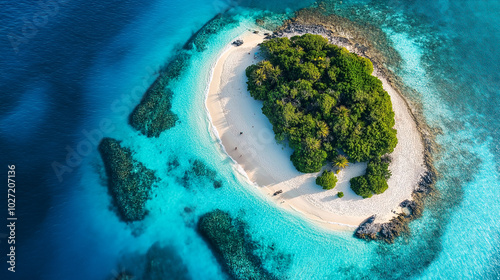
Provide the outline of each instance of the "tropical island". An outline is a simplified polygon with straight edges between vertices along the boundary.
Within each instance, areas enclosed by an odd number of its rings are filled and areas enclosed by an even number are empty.
[[[376,223],[388,222],[399,214],[409,212],[401,203],[412,199],[412,194],[425,171],[423,143],[415,121],[405,101],[391,86],[370,60],[342,47],[324,34],[316,35],[293,32],[270,36],[262,29],[260,32],[249,32],[240,36],[239,46],[229,45],[219,58],[214,68],[206,103],[214,129],[214,137],[219,138],[223,149],[237,164],[236,168],[260,189],[267,197],[283,207],[327,228],[353,230],[369,217],[376,215]]]
[[[320,171],[327,161],[345,162],[347,158],[339,153],[346,153],[348,161],[359,162],[369,161],[366,174],[351,179],[350,184],[354,192],[364,198],[383,193],[388,187],[386,180],[390,177],[389,164],[390,158],[382,156],[393,151],[397,143],[396,131],[393,127],[395,123],[390,97],[384,89],[380,80],[372,75],[373,66],[370,60],[350,52],[346,49],[328,43],[327,39],[319,35],[306,34],[289,38],[274,38],[261,43],[260,49],[265,60],[250,66],[246,70],[248,89],[252,97],[263,102],[262,112],[269,118],[278,141],[287,141],[294,151],[290,158],[298,171],[305,173],[315,173]],[[328,172],[321,176],[328,176],[335,180]]]

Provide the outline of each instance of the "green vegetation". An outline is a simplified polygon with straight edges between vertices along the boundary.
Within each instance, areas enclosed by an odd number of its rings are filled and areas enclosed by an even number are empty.
[[[326,39],[318,35],[306,34],[290,38],[273,38],[262,43],[261,48],[266,60],[250,66],[246,70],[248,89],[254,98],[263,101],[263,113],[269,118],[278,141],[288,140],[289,145],[294,149],[291,159],[298,171],[308,173],[319,172],[326,161],[338,160],[339,168],[345,167],[348,163],[348,159],[353,162],[375,160],[393,151],[397,143],[394,115],[389,95],[385,92],[379,79],[371,75],[373,71],[373,66],[370,60],[349,52],[345,49],[329,44]],[[347,155],[345,160],[337,156],[341,149]]]
[[[344,193],[342,192],[338,192],[337,195],[340,199],[341,198],[344,196]]]
[[[320,176],[316,178],[316,184],[323,187],[323,189],[329,190],[334,188],[336,185],[338,179],[337,178],[333,172],[327,171],[325,170]]]
[[[347,158],[344,156],[340,155],[336,157],[333,162],[335,166],[339,168],[339,170],[344,168],[348,166],[349,162]]]
[[[388,188],[387,179],[389,179],[391,175],[390,171],[388,170],[390,159],[388,158],[382,158],[384,159],[377,158],[369,161],[365,175],[356,177],[350,180],[351,188],[356,194],[361,196],[364,198],[368,198],[375,194],[381,194]]]

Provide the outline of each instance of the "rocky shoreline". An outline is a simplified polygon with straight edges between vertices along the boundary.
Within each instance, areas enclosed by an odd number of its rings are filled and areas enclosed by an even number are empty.
[[[131,149],[121,146],[120,142],[112,138],[103,138],[100,143],[98,149],[101,155],[108,179],[108,190],[113,200],[113,203],[122,221],[131,222],[141,220],[146,216],[147,212],[145,208],[146,201],[150,198],[150,194],[152,186],[157,180],[154,171],[147,168],[141,163],[133,159]]]
[[[404,209],[403,213],[393,218],[390,222],[384,223],[375,223],[376,216],[374,215],[368,218],[362,223],[359,225],[354,234],[357,238],[367,240],[381,240],[389,243],[393,243],[397,237],[403,234],[410,234],[409,223],[414,220],[421,217],[424,209],[424,197],[433,191],[433,185],[435,181],[435,174],[427,171],[421,178],[417,188],[412,195],[413,200],[405,200],[399,205]]]
[[[382,74],[405,101],[421,135],[424,146],[424,159],[426,171],[421,177],[412,194],[412,200],[404,200],[400,205],[404,212],[393,218],[388,223],[375,223],[376,216],[371,216],[361,223],[354,233],[355,237],[366,240],[375,240],[393,243],[398,236],[411,233],[408,224],[421,216],[424,209],[424,202],[426,197],[437,193],[434,184],[438,175],[433,165],[432,152],[438,149],[430,129],[425,122],[420,111],[420,106],[416,101],[410,102],[402,92],[411,90],[404,85],[400,78],[385,67],[386,63],[397,63],[399,56],[384,41],[378,44],[388,48],[387,53],[391,53],[389,58],[371,44],[364,34],[363,27],[356,26],[347,19],[332,15],[327,17],[315,9],[305,9],[297,12],[296,17],[286,22],[271,35],[267,35],[267,39],[308,33],[321,35],[329,39],[330,43],[346,48],[350,51],[371,60],[375,69]]]

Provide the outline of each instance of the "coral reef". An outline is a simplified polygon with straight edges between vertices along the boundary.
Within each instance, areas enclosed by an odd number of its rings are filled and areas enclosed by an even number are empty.
[[[259,279],[276,279],[278,278],[263,268],[261,259],[254,254],[255,245],[247,237],[244,227],[235,222],[228,213],[217,209],[202,216],[198,223],[198,231],[206,240],[209,244],[212,250],[225,270],[232,278],[240,280]]]
[[[103,138],[98,147],[100,153],[103,161],[108,179],[108,189],[121,219],[126,222],[131,222],[143,219],[147,213],[145,205],[150,196],[151,187],[156,180],[154,171],[147,168],[141,163],[133,159],[130,149],[121,146],[119,141],[112,138]]]
[[[172,100],[174,93],[168,86],[171,80],[177,78],[182,72],[188,63],[193,51],[204,51],[209,38],[220,30],[228,25],[236,22],[232,17],[222,12],[216,16],[206,24],[197,32],[191,36],[191,37],[181,50],[177,51],[173,58],[160,70],[158,77],[148,89],[141,101],[132,112],[129,117],[129,124],[136,130],[149,137],[158,137],[163,132],[175,126],[178,121],[178,116],[172,112]]]
[[[206,180],[213,185],[214,188],[219,188],[223,186],[222,181],[217,178],[217,173],[213,169],[208,166],[201,160],[195,159],[194,161],[190,160],[191,165],[192,164],[190,169],[185,171],[182,177],[178,180],[180,184],[182,184],[185,188],[189,188],[193,185],[202,185],[206,184]]]

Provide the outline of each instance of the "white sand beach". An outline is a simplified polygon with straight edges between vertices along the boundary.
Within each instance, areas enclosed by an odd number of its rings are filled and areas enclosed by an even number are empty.
[[[214,126],[226,151],[243,169],[251,181],[258,185],[260,190],[279,205],[306,218],[326,228],[338,230],[353,230],[365,219],[374,214],[378,215],[376,222],[385,222],[401,211],[399,204],[406,199],[411,199],[411,194],[416,186],[421,174],[425,171],[423,156],[423,144],[415,123],[404,100],[387,82],[383,77],[379,77],[391,98],[395,114],[398,144],[391,156],[392,160],[390,168],[392,175],[388,182],[389,188],[386,192],[368,199],[363,199],[352,191],[349,186],[350,178],[364,174],[366,163],[351,164],[339,173],[337,186],[332,190],[324,190],[314,183],[318,174],[304,174],[297,171],[290,160],[292,149],[276,143],[271,125],[266,116],[261,113],[262,102],[254,100],[247,91],[245,69],[250,65],[258,62],[258,44],[263,41],[263,35],[248,32],[239,37],[245,42],[240,47],[230,46],[228,50],[221,55],[216,64],[207,97],[206,104]],[[336,194],[340,191],[344,193],[344,198],[338,198]],[[271,195],[278,190],[283,190],[282,194],[275,196]]]

